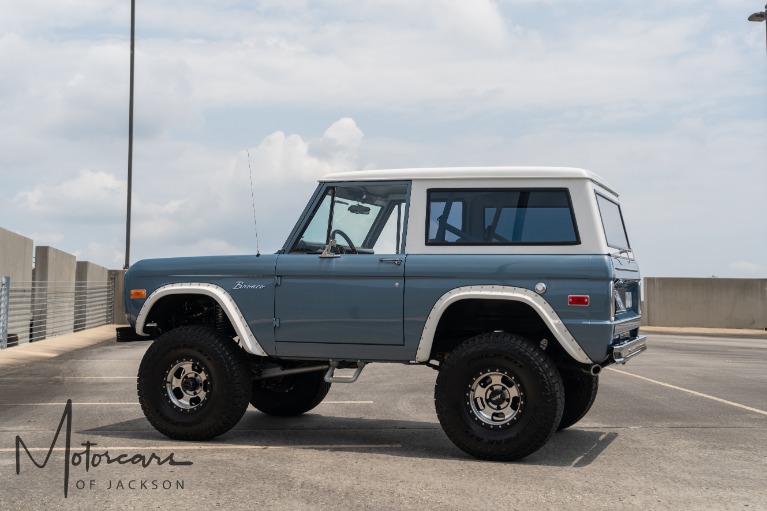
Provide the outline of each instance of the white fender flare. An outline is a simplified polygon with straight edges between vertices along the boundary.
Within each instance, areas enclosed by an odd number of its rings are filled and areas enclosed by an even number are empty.
[[[456,302],[467,299],[487,299],[516,301],[524,303],[532,307],[546,324],[564,350],[575,360],[581,363],[588,364],[594,363],[583,350],[554,310],[545,299],[533,291],[524,288],[486,285],[488,286],[469,286],[456,288],[442,295],[434,305],[426,321],[416,355],[416,362],[428,362],[429,360],[437,326],[443,314],[449,306]]]
[[[204,295],[213,298],[222,308],[233,326],[239,341],[247,352],[260,356],[268,356],[253,334],[239,308],[228,292],[219,286],[208,283],[177,283],[160,287],[147,298],[138,315],[135,328],[138,335],[147,335],[144,331],[145,323],[149,313],[156,302],[169,295],[190,294]]]

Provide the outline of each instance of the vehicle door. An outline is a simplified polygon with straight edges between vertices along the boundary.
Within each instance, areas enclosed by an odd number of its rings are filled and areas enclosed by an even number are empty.
[[[303,227],[298,229],[286,253],[279,256],[276,267],[278,279],[275,296],[275,338],[278,348],[280,343],[305,343],[403,345],[404,249],[404,234],[406,225],[409,184],[405,182],[363,182],[359,183],[327,183],[317,196],[312,214],[308,216]]]

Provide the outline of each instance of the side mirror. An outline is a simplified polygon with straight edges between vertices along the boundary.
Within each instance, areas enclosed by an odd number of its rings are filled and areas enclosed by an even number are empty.
[[[338,258],[341,256],[337,252],[337,243],[335,239],[331,239],[329,243],[325,247],[323,251],[319,257],[322,258]]]

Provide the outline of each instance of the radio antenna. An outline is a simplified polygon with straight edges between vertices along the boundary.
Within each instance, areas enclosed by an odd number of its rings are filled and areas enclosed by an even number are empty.
[[[256,237],[256,245],[257,251],[256,256],[258,257],[260,256],[259,241],[258,235],[256,214],[254,193],[253,184],[252,174],[252,170],[250,160],[249,149],[247,149],[248,162],[250,181],[250,185],[252,201],[253,212],[255,233]]]

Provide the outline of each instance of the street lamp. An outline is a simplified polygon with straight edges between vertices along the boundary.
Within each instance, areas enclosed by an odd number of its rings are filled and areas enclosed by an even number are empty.
[[[128,159],[127,200],[126,231],[125,263],[123,268],[126,270],[130,267],[130,245],[131,223],[132,183],[133,138],[133,107],[134,85],[134,53],[135,31],[135,0],[131,0],[131,25],[130,48],[129,109]]]
[[[765,11],[755,13],[751,14],[748,18],[749,21],[756,22],[764,22],[767,18],[767,5],[765,5]],[[766,25],[766,38],[767,36],[767,23]]]

